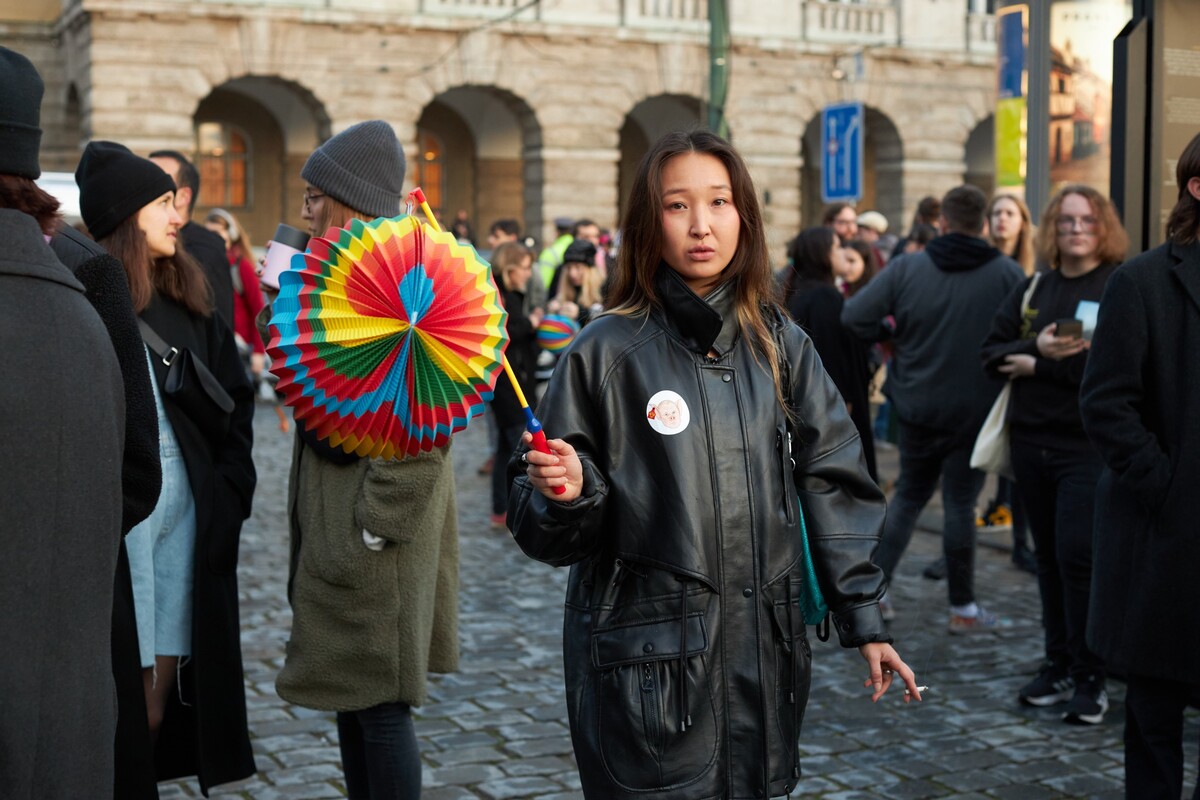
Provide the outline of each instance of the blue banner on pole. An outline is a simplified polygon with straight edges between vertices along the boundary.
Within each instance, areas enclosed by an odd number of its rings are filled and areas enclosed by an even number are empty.
[[[821,123],[822,179],[822,202],[856,201],[861,198],[863,190],[864,152],[864,112],[861,102],[828,105],[822,110]]]

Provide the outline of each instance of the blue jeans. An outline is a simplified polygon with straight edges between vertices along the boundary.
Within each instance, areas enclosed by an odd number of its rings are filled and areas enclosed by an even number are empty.
[[[1085,643],[1091,583],[1095,493],[1103,463],[1095,453],[1047,449],[1027,442],[1013,440],[1012,458],[1017,490],[1022,498],[1034,543],[1042,607],[1046,657],[1068,670],[1077,679],[1090,675],[1104,676],[1104,665]]]
[[[974,601],[975,504],[985,478],[983,473],[968,466],[974,437],[964,437],[961,432],[935,430],[899,421],[900,473],[875,559],[889,580],[909,543],[918,517],[941,482],[944,510],[943,549],[946,561],[950,605],[966,605]]]
[[[421,762],[410,706],[396,701],[353,712],[337,712],[339,743],[349,800],[419,800],[421,788]]]

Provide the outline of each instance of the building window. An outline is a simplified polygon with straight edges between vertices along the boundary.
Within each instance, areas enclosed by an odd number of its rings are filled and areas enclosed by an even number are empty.
[[[197,165],[200,175],[200,192],[199,205],[209,207],[246,208],[251,204],[251,176],[249,139],[242,130],[224,123],[207,122],[197,125]]]
[[[418,129],[418,151],[416,185],[422,188],[428,203],[436,218],[441,219],[444,205],[444,169],[443,165],[444,149],[441,140],[435,135],[424,129]]]

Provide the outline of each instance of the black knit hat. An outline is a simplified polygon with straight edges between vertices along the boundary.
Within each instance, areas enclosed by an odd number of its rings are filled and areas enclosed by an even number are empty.
[[[76,182],[79,187],[81,215],[89,233],[97,240],[103,239],[115,230],[121,223],[160,196],[176,189],[173,179],[153,162],[134,154],[122,144],[105,141],[92,141],[87,145],[75,173]]]
[[[352,126],[328,140],[312,153],[301,171],[301,178],[351,209],[378,217],[393,217],[399,215],[401,192],[406,166],[403,150],[391,126],[382,120],[370,120]]]
[[[563,263],[581,263],[591,266],[595,266],[597,248],[592,242],[582,239],[576,239],[568,245],[564,252],[563,259]]]
[[[42,132],[40,128],[40,108],[44,91],[44,84],[37,71],[26,57],[8,48],[0,47],[0,173],[35,179],[41,175],[38,156]]]

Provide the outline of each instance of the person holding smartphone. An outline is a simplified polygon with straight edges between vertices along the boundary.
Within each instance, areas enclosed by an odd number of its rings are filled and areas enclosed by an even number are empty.
[[[987,372],[1013,380],[1008,421],[1015,478],[1034,540],[1045,633],[1045,661],[1038,674],[1017,693],[1022,704],[1045,707],[1067,702],[1063,720],[1076,724],[1099,724],[1108,708],[1104,664],[1085,644],[1091,576],[1093,513],[1096,486],[1103,464],[1084,431],[1079,409],[1079,392],[1096,313],[1107,281],[1125,255],[1129,242],[1111,202],[1097,191],[1084,185],[1068,185],[1050,199],[1035,238],[1039,257],[1047,268],[1017,286],[998,310],[981,353]],[[1032,281],[1037,281],[1025,310],[1022,303]]]

